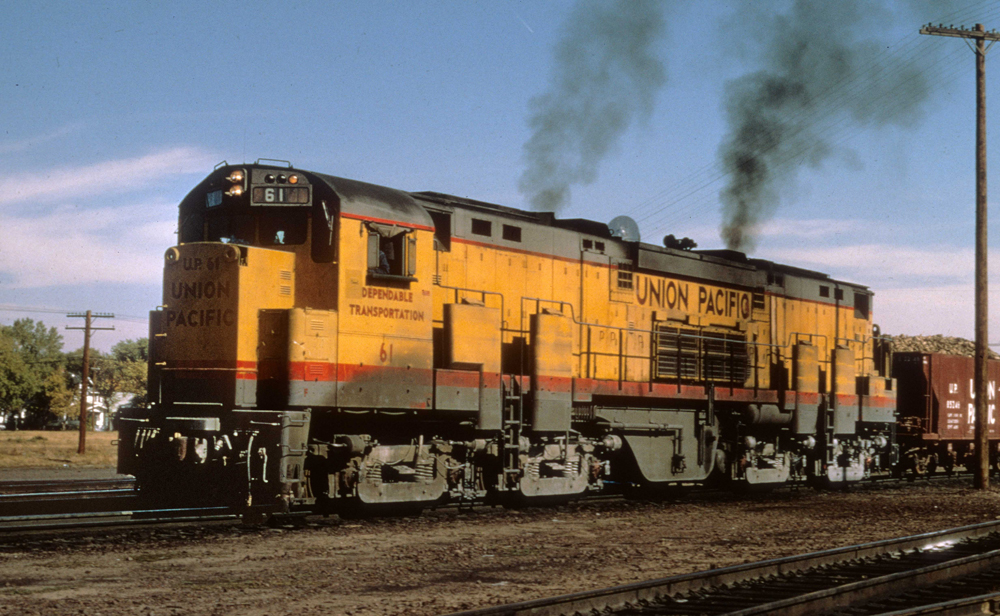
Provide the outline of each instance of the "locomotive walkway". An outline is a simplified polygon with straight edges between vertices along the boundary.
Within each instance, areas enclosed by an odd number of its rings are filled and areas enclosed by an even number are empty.
[[[996,613],[1000,605],[1000,522],[989,522],[972,526],[779,559],[540,600],[464,612],[452,616],[517,616],[652,615],[775,615],[836,614],[853,615],[887,614],[891,615]]]

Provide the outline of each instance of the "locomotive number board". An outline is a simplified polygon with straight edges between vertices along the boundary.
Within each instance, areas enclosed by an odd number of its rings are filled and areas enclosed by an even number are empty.
[[[300,187],[266,186],[253,186],[251,193],[251,204],[256,205],[304,205],[310,203],[310,187],[306,186]]]

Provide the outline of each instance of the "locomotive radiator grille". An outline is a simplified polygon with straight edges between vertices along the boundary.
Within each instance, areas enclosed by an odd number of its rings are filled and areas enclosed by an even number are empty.
[[[656,325],[655,372],[657,379],[718,382],[737,384],[745,382],[749,375],[750,368],[748,351],[745,336],[720,332],[707,332],[670,326],[661,323]]]

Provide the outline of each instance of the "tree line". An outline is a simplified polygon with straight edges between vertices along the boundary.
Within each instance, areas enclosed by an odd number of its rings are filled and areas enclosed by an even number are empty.
[[[11,429],[39,429],[66,424],[79,419],[83,348],[67,353],[63,351],[63,339],[56,329],[30,319],[18,319],[11,325],[0,325],[0,423]],[[114,345],[108,354],[91,348],[88,387],[89,408],[112,413],[119,403],[126,402],[135,405],[145,404],[147,392],[148,339],[143,338],[135,340],[124,340]],[[89,423],[93,426],[92,416]]]

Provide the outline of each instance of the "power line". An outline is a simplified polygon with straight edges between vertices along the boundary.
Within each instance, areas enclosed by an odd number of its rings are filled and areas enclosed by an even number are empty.
[[[73,311],[61,309],[29,306],[23,306],[8,304],[0,304],[0,312],[42,313],[51,314],[60,314],[68,317]],[[148,317],[117,313],[111,317],[116,321],[139,322],[144,323],[148,322]]]
[[[987,395],[988,381],[988,320],[987,237],[986,131],[985,84],[985,57],[988,50],[1000,37],[995,30],[987,32],[981,22],[972,29],[961,28],[928,25],[920,29],[920,34],[961,38],[964,42],[975,41],[976,79],[976,117],[977,121],[976,142],[976,176],[975,231],[976,253],[975,276],[975,371],[974,375],[975,405],[975,487],[982,490],[989,489],[990,464],[989,455],[989,415]]]
[[[705,166],[630,208],[636,218],[648,225],[653,233],[665,232],[679,221],[690,217],[695,212],[718,206],[717,199],[707,192],[731,175],[716,162]],[[836,146],[850,141],[865,128],[851,126],[847,114],[854,103],[868,95],[865,80],[853,79],[846,75],[813,96],[814,100],[820,101],[817,108],[800,109],[788,116],[789,126],[798,127],[794,131],[813,130]],[[885,93],[886,108],[895,111],[907,102],[889,98],[905,84],[899,83],[901,75],[919,66],[930,82],[940,85],[959,79],[958,62],[959,51],[945,50],[931,64],[924,64],[926,49],[917,43],[921,36],[914,34],[908,34],[887,47],[895,61],[892,69],[885,71],[876,60],[853,73],[874,74],[879,83],[897,82],[893,89]],[[992,14],[1000,10],[988,1],[970,4],[947,15],[941,16],[940,20],[969,21],[969,15]],[[790,162],[806,154],[801,149],[788,152],[779,162]],[[944,49],[941,44],[936,49]]]

